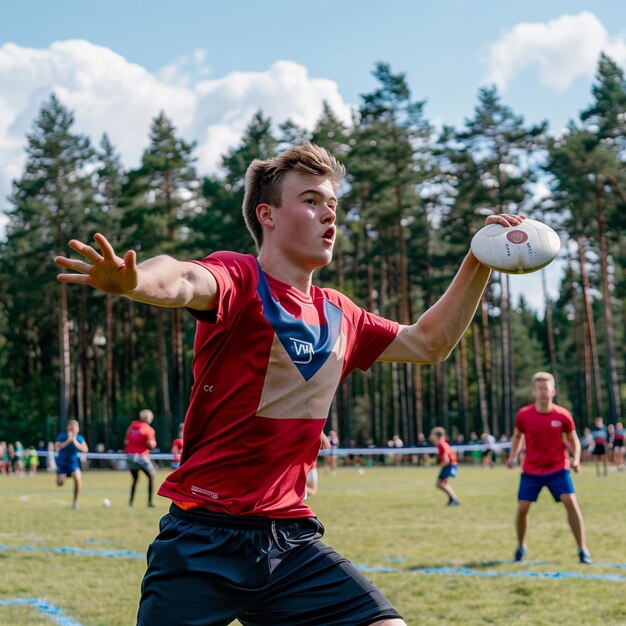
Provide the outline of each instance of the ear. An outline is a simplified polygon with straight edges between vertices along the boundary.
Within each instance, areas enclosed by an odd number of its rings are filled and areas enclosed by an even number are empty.
[[[273,207],[268,204],[262,203],[264,204],[259,204],[256,208],[256,212],[257,218],[260,224],[268,228],[274,228],[275,225],[273,211],[274,211]]]

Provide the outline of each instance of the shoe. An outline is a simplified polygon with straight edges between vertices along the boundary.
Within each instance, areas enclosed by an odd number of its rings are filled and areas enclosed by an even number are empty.
[[[589,553],[586,549],[582,548],[579,552],[579,559],[581,563],[586,564],[590,564],[592,563],[592,559]]]
[[[521,562],[526,552],[526,547],[524,546],[519,546],[515,552],[514,557],[514,561],[517,562]]]
[[[150,508],[155,508],[155,504],[151,502],[149,502],[147,506]]]
[[[449,501],[447,506],[456,506],[460,505],[460,501],[457,499],[452,499]]]
[[[73,503],[72,507],[75,511],[76,510],[80,508],[80,505],[77,503]]]

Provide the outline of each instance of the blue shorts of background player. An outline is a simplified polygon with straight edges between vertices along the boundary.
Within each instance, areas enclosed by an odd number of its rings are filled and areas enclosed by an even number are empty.
[[[57,465],[57,472],[56,470],[57,475],[63,474],[67,476],[71,476],[76,471],[80,469],[80,466],[76,463],[71,463],[69,464],[65,464]]]
[[[536,502],[539,494],[543,487],[547,487],[554,498],[555,502],[559,503],[561,495],[575,493],[575,492],[569,469],[564,469],[556,472],[545,474],[534,474],[522,473],[520,480],[518,495],[518,500],[532,502]]]
[[[437,480],[442,480],[448,478],[456,478],[458,474],[458,464],[448,464],[441,469]]]

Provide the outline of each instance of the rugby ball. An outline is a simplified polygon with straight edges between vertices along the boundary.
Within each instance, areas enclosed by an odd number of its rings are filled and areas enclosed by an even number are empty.
[[[499,224],[489,224],[478,231],[474,236],[471,242],[471,251],[480,262],[494,270],[510,274],[524,274],[536,271],[548,265],[557,255],[560,249],[560,240],[558,235],[552,228],[534,219],[525,219],[520,225],[507,227]]]

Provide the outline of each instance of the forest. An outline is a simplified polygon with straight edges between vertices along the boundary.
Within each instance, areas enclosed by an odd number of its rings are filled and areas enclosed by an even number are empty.
[[[252,117],[238,145],[223,155],[219,174],[199,176],[195,166],[194,145],[181,137],[165,110],[153,119],[139,166],[128,169],[106,133],[97,145],[74,129],[74,116],[53,93],[45,98],[26,138],[26,161],[20,177],[12,182],[5,239],[0,242],[0,440],[51,440],[68,419],[78,419],[88,443],[118,450],[128,423],[142,407],[153,408],[158,441],[166,450],[184,417],[190,390],[195,321],[185,310],[156,308],[56,281],[55,255],[67,255],[69,239],[92,241],[94,233],[103,232],[120,253],[133,248],[141,261],[160,253],[193,260],[224,249],[255,253],[241,213],[245,169],[254,158],[268,158],[291,145],[311,141],[327,148],[346,166],[348,174],[339,192],[338,233],[333,262],[316,275],[316,284],[341,290],[364,308],[405,324],[414,322],[446,289],[468,250],[470,239],[491,213],[522,213],[551,225],[562,239],[560,284],[543,287],[544,310],[538,312],[511,297],[512,276],[494,272],[471,325],[448,360],[438,365],[376,363],[369,371],[352,373],[339,387],[328,419],[343,441],[384,443],[397,433],[408,446],[435,425],[445,426],[451,435],[488,432],[498,436],[511,433],[517,408],[530,401],[530,377],[535,370],[553,371],[557,381],[557,402],[571,410],[580,429],[601,414],[607,423],[619,422],[626,397],[624,331],[626,324],[626,84],[621,68],[609,56],[601,55],[587,105],[558,134],[545,123],[530,126],[506,104],[494,86],[479,89],[474,110],[461,127],[436,127],[425,117],[425,100],[414,99],[405,76],[381,61],[374,67],[375,89],[362,95],[348,125],[327,104],[312,131],[288,122],[277,126],[260,110]]]

